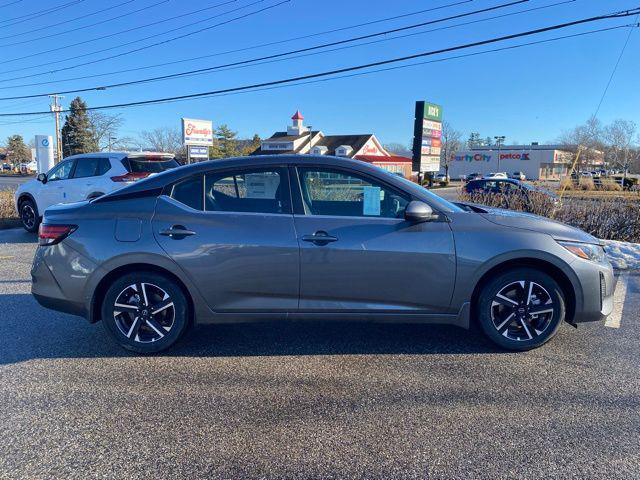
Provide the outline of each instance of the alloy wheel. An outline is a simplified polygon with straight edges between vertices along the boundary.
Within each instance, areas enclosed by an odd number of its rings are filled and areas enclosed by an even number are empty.
[[[21,210],[21,219],[25,227],[29,229],[33,229],[35,225],[36,221],[36,215],[32,205],[27,202],[22,205]]]
[[[152,343],[165,337],[171,330],[175,322],[175,305],[169,294],[164,289],[154,284],[141,282],[130,285],[123,289],[117,297],[113,307],[113,314],[116,326],[123,335],[136,342],[143,343]]]
[[[523,280],[519,280],[508,284],[501,288],[491,301],[491,319],[496,330],[503,336],[511,340],[520,341],[526,341],[535,339],[544,333],[552,322],[554,311],[553,301],[547,290],[541,285],[535,282]]]

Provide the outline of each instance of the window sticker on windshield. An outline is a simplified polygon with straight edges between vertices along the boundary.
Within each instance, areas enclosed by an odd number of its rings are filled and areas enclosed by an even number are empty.
[[[381,187],[365,186],[363,192],[364,196],[363,201],[363,215],[367,215],[380,216],[380,211]]]

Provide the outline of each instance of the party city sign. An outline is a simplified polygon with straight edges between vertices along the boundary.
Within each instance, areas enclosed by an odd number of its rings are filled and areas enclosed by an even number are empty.
[[[464,161],[469,162],[491,162],[493,155],[484,153],[467,153],[463,154],[454,156],[454,160],[460,162]],[[508,152],[500,154],[500,160],[517,160],[526,161],[530,160],[530,153],[525,152],[511,153]]]

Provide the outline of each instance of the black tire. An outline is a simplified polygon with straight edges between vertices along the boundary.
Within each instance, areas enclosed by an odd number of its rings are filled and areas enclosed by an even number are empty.
[[[143,354],[160,352],[175,344],[189,327],[189,312],[188,303],[184,293],[176,282],[165,276],[158,273],[141,271],[124,275],[113,282],[106,292],[101,309],[102,322],[107,330],[120,346],[126,349]],[[153,311],[154,306],[158,308],[157,313]]]
[[[22,224],[24,229],[28,232],[33,233],[37,232],[40,224],[40,219],[38,211],[37,206],[33,200],[29,198],[25,198],[19,202],[19,213]]]
[[[566,315],[565,299],[562,290],[556,281],[546,273],[532,268],[517,268],[500,274],[484,285],[480,293],[476,311],[480,326],[487,337],[501,347],[510,350],[523,351],[538,347],[550,340],[557,332]]]

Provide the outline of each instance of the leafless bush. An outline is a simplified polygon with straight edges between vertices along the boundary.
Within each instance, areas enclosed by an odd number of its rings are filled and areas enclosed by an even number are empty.
[[[569,199],[565,199],[561,205],[555,206],[552,198],[546,194],[535,192],[529,193],[528,198],[521,195],[511,195],[484,193],[477,193],[469,194],[463,191],[460,197],[462,201],[494,207],[527,212],[547,217],[581,229],[601,239],[607,239],[632,242],[640,242],[640,201],[636,199],[623,198]]]
[[[599,190],[610,191],[622,191],[623,189],[621,185],[613,179],[611,178],[602,178],[600,182]]]
[[[14,196],[14,192],[10,190],[0,190],[0,219],[5,219],[18,218],[18,215],[15,209],[13,198]]]
[[[580,190],[591,191],[595,190],[595,184],[592,178],[588,177],[583,177],[585,178],[580,178],[578,183],[578,187]]]

